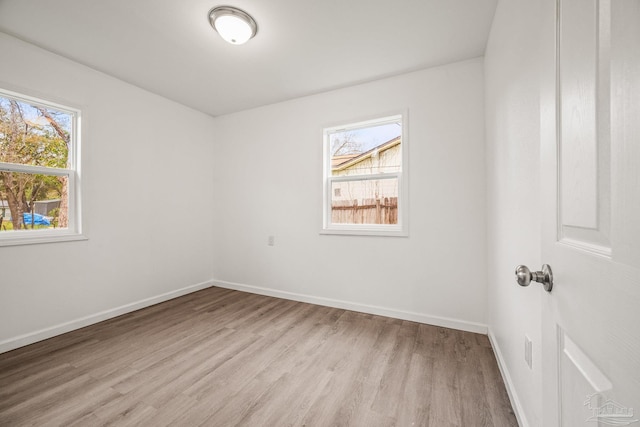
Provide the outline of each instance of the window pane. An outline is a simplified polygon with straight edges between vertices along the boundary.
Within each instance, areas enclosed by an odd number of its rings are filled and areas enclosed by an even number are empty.
[[[69,148],[73,123],[73,114],[38,105],[33,105],[23,101],[6,96],[0,96],[0,162],[60,168],[67,168],[69,160]]]
[[[401,171],[401,121],[395,122],[355,129],[332,132],[329,137],[331,160],[331,176],[352,175],[366,175],[397,172]]]
[[[331,183],[332,190],[331,209],[331,223],[336,224],[398,224],[398,178],[392,178],[388,179],[343,181]]]
[[[2,171],[0,175],[0,233],[24,229],[39,229],[66,228],[68,224],[68,176],[62,176],[9,172]]]

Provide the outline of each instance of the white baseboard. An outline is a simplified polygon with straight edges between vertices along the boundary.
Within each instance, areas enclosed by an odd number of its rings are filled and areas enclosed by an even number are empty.
[[[5,340],[0,342],[0,353],[2,353],[40,341],[100,322],[112,318],[147,307],[185,295],[196,291],[210,287],[214,284],[210,281],[207,281],[162,294],[118,307],[87,316],[23,335]]]
[[[502,353],[495,337],[490,327],[488,330],[488,337],[497,360],[498,366],[505,384],[508,395],[517,420],[520,427],[529,427],[529,424],[526,419],[522,405],[515,390],[515,388],[503,357]]]
[[[456,319],[406,311],[340,300],[278,290],[256,286],[241,284],[213,279],[213,286],[268,296],[325,306],[343,309],[370,314],[378,315],[405,320],[482,334],[487,334],[487,325],[483,324]]]

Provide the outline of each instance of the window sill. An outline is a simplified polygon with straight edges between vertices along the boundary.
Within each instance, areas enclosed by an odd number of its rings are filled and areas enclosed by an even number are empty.
[[[82,234],[67,232],[40,234],[43,232],[17,231],[19,232],[8,232],[12,234],[8,236],[3,236],[4,232],[0,235],[0,247],[9,246],[14,246],[36,244],[42,244],[64,242],[89,240],[87,239],[89,238]]]
[[[388,237],[408,237],[408,231],[399,229],[389,230],[380,229],[362,228],[327,228],[320,231],[320,235],[334,235],[357,236],[365,236]]]

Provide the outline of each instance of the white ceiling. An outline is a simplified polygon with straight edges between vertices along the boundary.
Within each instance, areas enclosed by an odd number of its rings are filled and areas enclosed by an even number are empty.
[[[438,65],[483,55],[497,0],[166,0],[0,0],[0,30],[193,108],[215,116]],[[208,24],[208,10],[222,4],[229,4],[245,10],[255,18],[259,27],[257,36],[242,46],[229,45]]]

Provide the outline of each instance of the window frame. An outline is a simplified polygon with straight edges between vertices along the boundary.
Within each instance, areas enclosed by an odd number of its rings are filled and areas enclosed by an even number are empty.
[[[364,236],[408,237],[409,233],[408,224],[408,167],[409,161],[408,138],[408,111],[404,111],[378,115],[362,120],[356,120],[323,128],[323,214],[321,234]],[[402,127],[400,136],[401,164],[399,172],[371,174],[348,175],[332,176],[331,158],[330,135],[336,132],[353,130],[400,121]],[[398,179],[398,203],[397,224],[335,224],[331,222],[332,214],[332,182],[343,182],[373,180],[380,180],[383,179]]]
[[[7,246],[48,243],[81,240],[88,240],[83,234],[81,202],[81,136],[82,128],[81,123],[82,113],[80,109],[66,104],[62,104],[0,87],[0,96],[13,99],[17,101],[51,109],[71,115],[71,127],[68,156],[68,168],[62,168],[28,165],[0,162],[0,171],[57,176],[67,176],[68,216],[68,227],[63,229],[46,229],[32,230],[28,229],[10,232],[0,231],[0,247]]]

